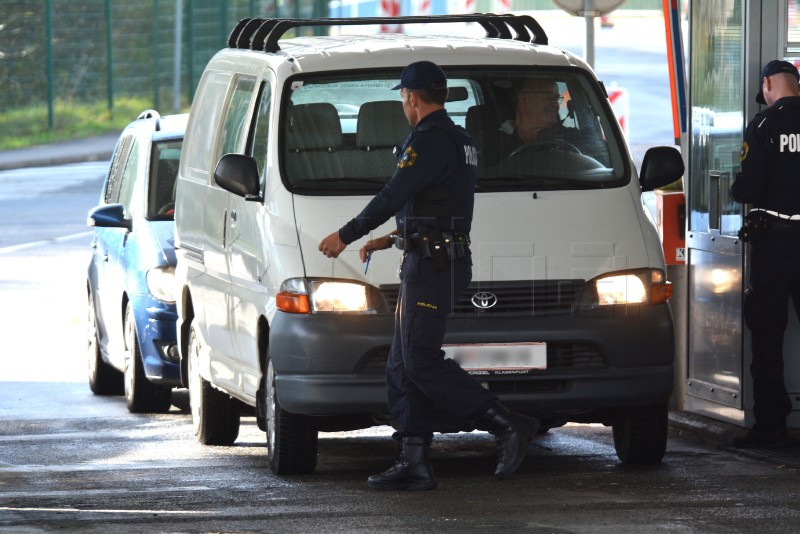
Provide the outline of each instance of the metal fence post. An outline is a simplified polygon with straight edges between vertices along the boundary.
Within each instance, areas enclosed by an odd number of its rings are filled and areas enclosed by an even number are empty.
[[[52,30],[52,0],[46,0],[45,7],[46,47],[46,65],[47,87],[48,123],[48,127],[51,132],[54,128],[54,104],[53,87],[54,83],[52,41],[53,39]]]
[[[107,87],[108,109],[113,116],[114,97],[113,90],[113,51],[112,28],[112,16],[110,0],[105,0],[106,35],[107,57],[108,68],[107,71]]]
[[[181,79],[182,47],[183,37],[182,39],[183,19],[183,0],[175,0],[174,59],[173,82],[173,112],[178,113],[180,109]]]

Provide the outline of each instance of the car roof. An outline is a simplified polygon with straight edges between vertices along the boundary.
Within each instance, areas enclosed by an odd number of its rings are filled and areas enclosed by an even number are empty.
[[[153,110],[145,110],[140,114],[138,118],[129,124],[125,129],[133,129],[138,135],[144,136],[156,141],[181,138],[184,136],[189,114],[187,113],[162,116]]]

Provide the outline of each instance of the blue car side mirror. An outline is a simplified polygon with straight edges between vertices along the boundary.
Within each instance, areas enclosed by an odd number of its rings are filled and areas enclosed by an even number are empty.
[[[131,232],[132,229],[132,223],[131,219],[126,219],[124,207],[120,204],[107,204],[95,207],[89,213],[87,217],[87,225],[97,227],[124,228]]]

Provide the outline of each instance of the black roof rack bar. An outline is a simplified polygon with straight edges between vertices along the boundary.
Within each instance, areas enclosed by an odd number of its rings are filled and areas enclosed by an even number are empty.
[[[534,18],[528,15],[499,14],[471,14],[428,16],[380,17],[338,18],[278,19],[245,18],[239,21],[228,38],[228,46],[232,48],[247,48],[269,52],[276,52],[280,50],[278,42],[283,35],[293,28],[327,26],[399,24],[438,23],[456,23],[475,22],[481,25],[486,32],[486,37],[505,39],[510,39],[539,44],[548,44],[547,34]]]

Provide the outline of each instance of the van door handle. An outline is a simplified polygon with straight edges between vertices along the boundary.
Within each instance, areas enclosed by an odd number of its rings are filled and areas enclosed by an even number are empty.
[[[237,212],[234,210],[232,210],[230,216],[232,221],[236,221],[237,219]]]

